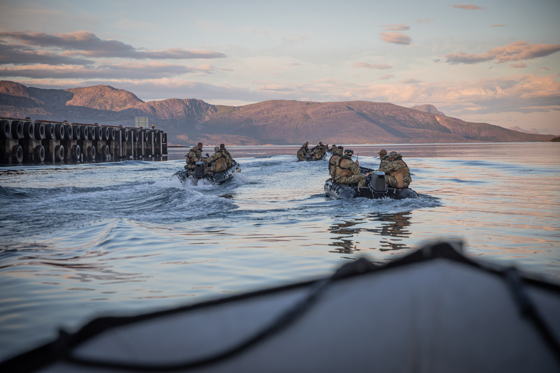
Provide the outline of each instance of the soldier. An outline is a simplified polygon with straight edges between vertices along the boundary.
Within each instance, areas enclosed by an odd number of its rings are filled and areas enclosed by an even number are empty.
[[[330,159],[329,160],[329,173],[333,181],[335,180],[336,172],[336,170],[339,158],[343,155],[343,148],[344,147],[340,146],[337,148],[331,148],[332,155]]]
[[[193,146],[193,148],[191,149],[187,155],[186,164],[186,168],[189,170],[194,170],[195,168],[196,162],[200,161],[200,154],[198,146]]]
[[[346,184],[353,184],[357,183],[359,188],[365,186],[366,182],[366,176],[360,173],[360,168],[352,159],[353,150],[346,149],[343,156],[339,158],[336,169],[335,180],[337,183]]]
[[[215,152],[207,161],[209,166],[207,170],[207,172],[215,172],[213,173],[222,172],[226,170],[227,170],[227,158],[222,152],[219,147],[214,147]]]
[[[298,149],[297,156],[298,160],[303,161],[307,160],[306,159],[306,157],[309,152],[308,146],[308,142],[305,142],[299,150]]]
[[[313,160],[317,160],[322,159],[325,154],[326,153],[325,148],[322,142],[318,142],[320,143],[315,147],[311,153],[311,157]]]
[[[386,174],[386,181],[389,186],[397,188],[405,188],[409,186],[412,180],[409,169],[407,165],[402,159],[402,155],[393,151],[389,153],[389,163],[384,171]]]
[[[389,156],[387,155],[387,151],[384,149],[383,149],[377,154],[379,154],[380,160],[380,165],[378,171],[386,172],[385,171],[385,170],[389,164]]]
[[[232,166],[233,162],[233,159],[231,155],[227,149],[226,149],[224,144],[220,144],[220,148],[222,152],[226,157],[227,161],[227,166],[228,168]]]
[[[330,147],[329,152],[333,153],[333,152],[337,151],[338,148],[334,143],[331,148]]]

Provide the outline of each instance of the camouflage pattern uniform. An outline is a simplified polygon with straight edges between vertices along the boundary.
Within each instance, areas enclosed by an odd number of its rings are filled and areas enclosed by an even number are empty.
[[[346,155],[340,157],[336,167],[335,182],[343,184],[353,184],[357,183],[359,188],[365,186],[366,182],[366,176],[360,173],[360,167],[352,160],[351,155],[344,154]]]
[[[384,155],[381,159],[380,165],[378,171],[386,172],[387,169],[390,163],[389,156],[390,155]]]
[[[309,152],[308,146],[308,142],[305,142],[299,150],[298,149],[297,156],[298,160],[303,161],[307,160],[306,159],[306,157]]]
[[[402,155],[392,151],[389,155],[390,162],[384,171],[386,174],[386,180],[387,184],[391,187],[398,188],[405,188],[409,186],[412,181],[409,169],[407,165],[402,159]]]
[[[322,159],[326,152],[325,146],[321,143],[323,142],[319,142],[319,143],[314,149],[311,153],[311,157],[313,160],[317,160]]]
[[[329,173],[332,179],[334,180],[336,175],[336,170],[339,158],[343,155],[343,151],[342,147],[338,148],[331,149],[332,155],[330,159],[329,160]]]
[[[220,148],[222,152],[225,156],[226,157],[227,165],[228,168],[231,167],[233,163],[233,159],[231,155],[228,150],[227,150],[223,144],[222,145],[221,143]]]
[[[194,146],[189,152],[187,155],[186,163],[188,169],[193,170],[195,169],[195,166],[196,162],[200,161],[201,155],[201,153],[198,147]]]
[[[219,147],[214,147],[215,152],[209,159],[208,157],[208,162],[209,166],[207,170],[210,172],[222,172],[226,170],[227,170],[227,162],[226,157],[222,152]]]
[[[334,152],[338,149],[336,145],[334,143],[331,148],[330,147],[329,151],[334,154]]]

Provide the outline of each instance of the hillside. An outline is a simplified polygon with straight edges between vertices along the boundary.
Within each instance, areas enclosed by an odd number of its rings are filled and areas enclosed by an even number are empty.
[[[282,100],[268,101],[238,107],[214,105],[195,99],[172,99],[144,102],[131,92],[107,86],[84,87],[64,90],[31,88],[14,82],[0,81],[0,117],[29,117],[36,119],[132,126],[136,116],[149,117],[150,122],[167,131],[169,142],[173,144],[190,144],[200,141],[234,144],[299,144],[303,141],[333,143],[406,143],[508,141],[549,141],[553,136],[523,133],[484,123],[471,123],[446,116],[431,105],[407,108],[388,103],[361,101],[323,103]]]

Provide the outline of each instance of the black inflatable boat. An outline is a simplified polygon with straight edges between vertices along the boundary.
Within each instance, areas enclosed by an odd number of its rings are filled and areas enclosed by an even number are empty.
[[[104,317],[93,320],[74,333],[61,332],[58,339],[0,364],[1,372],[39,372],[43,373],[98,372],[352,372],[560,372],[560,286],[527,276],[515,269],[471,259],[463,255],[460,242],[432,244],[383,266],[361,259],[345,264],[330,277],[239,295],[231,296],[168,310],[127,317]]]
[[[221,184],[233,178],[234,173],[241,171],[239,164],[234,160],[232,164],[226,171],[214,173],[205,173],[205,166],[204,162],[200,161],[196,163],[194,170],[188,170],[185,165],[185,169],[177,172],[172,176],[177,176],[183,183],[190,179],[196,182],[199,180],[207,180],[212,183]]]
[[[329,178],[325,181],[324,190],[327,196],[338,199],[344,199],[362,197],[372,199],[386,198],[401,199],[409,198],[418,199],[418,194],[413,190],[409,188],[393,188],[388,186],[385,180],[385,173],[362,167],[361,168],[361,174],[372,173],[367,179],[366,186],[360,187],[356,184],[341,184],[336,182]]]

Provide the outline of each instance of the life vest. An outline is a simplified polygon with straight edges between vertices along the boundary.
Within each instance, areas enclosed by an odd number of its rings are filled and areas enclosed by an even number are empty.
[[[330,172],[331,176],[335,176],[333,175],[332,175],[336,169],[338,162],[338,161],[341,156],[342,155],[338,153],[334,153],[329,160],[329,174]]]
[[[339,158],[336,170],[336,176],[339,177],[349,177],[353,175],[355,173],[350,169],[345,166],[350,162],[353,162],[351,158],[345,155]],[[347,161],[343,163],[343,161]]]
[[[390,172],[390,176],[393,176],[397,182],[397,188],[403,188],[404,186],[404,178],[406,174],[410,174],[410,171],[407,165],[402,159],[394,160],[402,166],[403,166],[400,170]]]
[[[215,155],[219,153],[219,156],[214,159],[209,163],[211,164],[215,164],[215,172],[222,172],[226,170],[228,166],[227,163],[227,158],[221,150],[218,150],[215,154]]]

